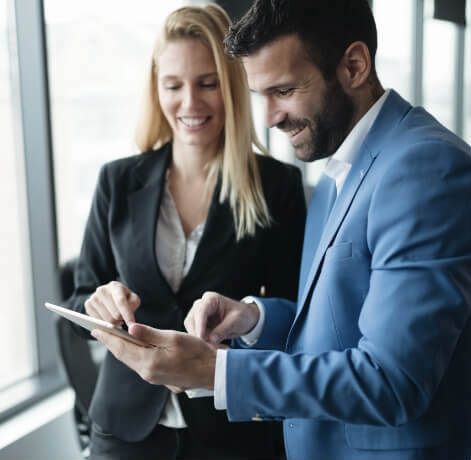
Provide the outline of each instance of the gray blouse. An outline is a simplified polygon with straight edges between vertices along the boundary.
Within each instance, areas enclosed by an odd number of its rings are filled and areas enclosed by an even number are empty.
[[[186,238],[175,203],[168,187],[168,172],[160,209],[160,212],[157,224],[156,241],[156,254],[158,263],[161,271],[164,277],[170,286],[173,292],[177,292],[184,278],[188,272],[192,264],[198,246],[204,230],[205,222],[199,223],[191,233],[188,238]],[[187,427],[176,393],[171,393],[158,424],[173,428],[183,428]]]

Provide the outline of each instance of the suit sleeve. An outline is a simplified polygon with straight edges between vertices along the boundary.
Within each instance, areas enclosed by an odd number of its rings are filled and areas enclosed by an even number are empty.
[[[116,279],[117,273],[109,235],[109,207],[111,191],[106,164],[100,172],[85,230],[81,249],[74,272],[74,292],[67,302],[68,307],[79,312],[84,312],[84,304],[88,297],[101,285]],[[74,327],[80,334],[89,337],[89,333],[82,328]]]
[[[356,424],[397,426],[418,418],[426,412],[446,373],[471,314],[471,193],[471,168],[469,155],[444,144],[436,142],[415,147],[401,157],[378,180],[370,203],[366,235],[371,255],[370,287],[361,309],[358,325],[362,335],[356,347],[310,356],[308,348],[297,354],[268,351],[229,350],[227,358],[227,391],[228,415],[231,420],[247,420],[258,413],[267,419],[312,418]],[[304,324],[315,335],[316,324]]]

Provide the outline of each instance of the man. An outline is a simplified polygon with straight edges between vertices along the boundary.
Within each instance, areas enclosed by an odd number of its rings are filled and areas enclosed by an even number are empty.
[[[226,408],[229,420],[284,420],[286,458],[300,460],[341,460],[396,459],[457,460],[471,457],[471,149],[421,108],[413,108],[394,91],[384,91],[375,73],[376,27],[366,0],[256,0],[249,12],[233,26],[226,40],[227,51],[243,60],[251,88],[265,98],[266,123],[287,132],[298,158],[308,162],[327,157],[326,169],[313,194],[308,213],[297,304],[280,299],[245,299],[242,303],[208,292],[194,305],[184,324],[193,336],[131,324],[131,333],[154,344],[156,348],[139,348],[102,333],[96,334],[112,351],[148,381],[183,387],[215,387],[215,407]],[[209,344],[243,336],[232,344],[240,349],[217,350]]]

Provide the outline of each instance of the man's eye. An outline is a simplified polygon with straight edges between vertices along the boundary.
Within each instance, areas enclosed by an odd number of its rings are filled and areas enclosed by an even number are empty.
[[[164,89],[169,90],[176,90],[180,87],[177,85],[168,85],[164,87],[166,88]]]
[[[294,90],[293,88],[287,88],[285,89],[279,89],[277,90],[277,94],[282,97],[288,96],[291,95]]]

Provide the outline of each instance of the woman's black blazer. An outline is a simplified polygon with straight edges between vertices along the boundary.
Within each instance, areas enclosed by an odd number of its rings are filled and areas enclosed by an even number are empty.
[[[193,302],[206,291],[214,291],[236,299],[249,295],[259,295],[262,285],[268,297],[283,297],[295,300],[296,296],[306,210],[300,171],[296,167],[284,164],[274,159],[257,155],[264,195],[274,223],[269,229],[257,229],[255,236],[236,241],[232,212],[227,202],[219,203],[220,182],[216,185],[203,234],[192,265],[178,292],[173,293],[163,276],[156,259],[155,240],[156,226],[166,173],[171,159],[171,143],[157,150],[114,161],[104,165],[100,173],[75,273],[75,290],[68,302],[71,309],[83,312],[85,301],[99,286],[116,279],[141,296],[141,304],[136,313],[136,321],[162,329],[184,330],[183,321]],[[170,392],[164,387],[149,384],[107,352],[101,368],[90,410],[90,416],[102,429],[125,441],[136,442],[147,436],[156,426]],[[188,399],[184,393],[178,397],[191,433],[209,445],[226,446],[228,451],[256,453],[258,448],[267,456],[270,451],[270,443],[280,441],[281,429],[277,423],[228,423],[225,411],[215,411],[212,398]]]

